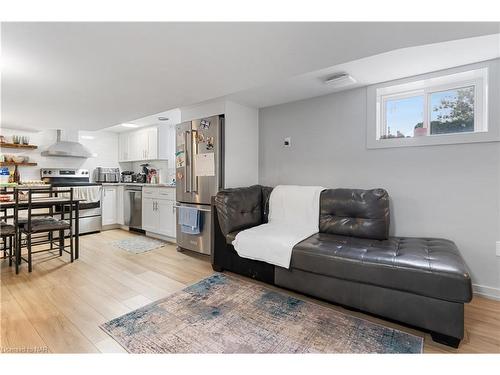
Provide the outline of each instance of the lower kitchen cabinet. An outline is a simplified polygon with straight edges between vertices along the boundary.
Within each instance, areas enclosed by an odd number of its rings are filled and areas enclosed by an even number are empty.
[[[159,225],[160,233],[170,237],[176,237],[176,221],[175,210],[173,201],[165,200],[157,200],[157,208],[159,219]]]
[[[117,198],[118,194],[117,190],[118,186],[103,186],[102,193],[102,225],[109,225],[116,224],[118,219],[118,211]]]
[[[143,192],[142,207],[142,227],[145,231],[170,237],[175,238],[176,234],[176,227],[175,222],[176,218],[175,213],[175,201],[174,197],[171,193],[163,190],[169,188],[153,188],[148,191],[146,187]]]

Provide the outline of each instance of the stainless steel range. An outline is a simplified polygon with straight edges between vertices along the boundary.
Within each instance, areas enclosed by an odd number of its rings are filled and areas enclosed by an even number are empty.
[[[90,174],[88,170],[84,169],[71,169],[45,168],[40,171],[42,180],[52,185],[54,191],[60,190],[64,190],[70,187],[73,188],[74,197],[85,199],[80,203],[79,224],[80,234],[96,232],[101,231],[102,225],[102,213],[101,200],[102,186],[98,183],[94,183],[90,181]]]

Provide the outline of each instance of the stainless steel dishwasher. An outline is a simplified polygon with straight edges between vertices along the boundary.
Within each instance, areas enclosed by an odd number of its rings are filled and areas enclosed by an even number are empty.
[[[142,229],[142,187],[136,186],[126,185],[124,189],[124,224],[130,228],[137,229]]]

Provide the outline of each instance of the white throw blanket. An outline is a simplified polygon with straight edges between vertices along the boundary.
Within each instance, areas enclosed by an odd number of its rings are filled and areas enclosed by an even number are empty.
[[[262,261],[289,269],[293,248],[296,244],[319,231],[319,214],[320,194],[325,188],[317,186],[303,186],[279,185],[273,189],[270,198],[268,223],[239,232],[232,244],[240,257]]]

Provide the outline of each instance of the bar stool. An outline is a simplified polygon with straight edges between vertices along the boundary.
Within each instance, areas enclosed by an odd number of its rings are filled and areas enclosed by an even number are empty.
[[[60,191],[60,193],[65,193],[69,195],[68,205],[70,206],[69,213],[69,221],[64,220],[64,213],[66,204],[62,204],[61,220],[51,216],[39,217],[33,217],[33,211],[36,207],[33,201],[33,195],[47,192],[40,190],[28,190],[27,219],[19,219],[18,213],[19,211],[19,196],[20,190],[16,191],[14,221],[17,228],[17,258],[20,264],[22,260],[28,262],[28,271],[32,273],[32,254],[50,251],[53,249],[53,238],[52,233],[59,232],[58,244],[59,256],[63,256],[63,252],[70,254],[70,259],[72,263],[74,259],[73,232],[72,224],[73,218],[73,189],[66,191]],[[41,233],[50,233],[48,240],[41,241],[33,243],[32,239],[33,235]],[[27,258],[22,257],[21,251],[22,249],[22,238],[23,234],[26,238]],[[42,244],[50,244],[50,248],[41,250],[33,251],[32,246]],[[65,231],[69,230],[70,245],[65,246]],[[70,251],[65,249],[69,247]]]

